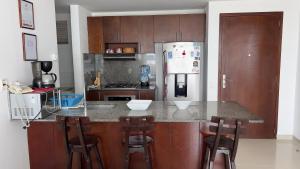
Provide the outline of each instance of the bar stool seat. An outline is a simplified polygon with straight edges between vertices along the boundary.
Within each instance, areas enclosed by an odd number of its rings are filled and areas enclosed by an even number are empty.
[[[144,144],[143,139],[143,135],[135,135],[133,136],[129,136],[129,142],[128,146],[130,147],[139,148],[139,147],[143,147]],[[153,140],[150,136],[146,136],[146,144],[150,144]]]
[[[85,143],[87,148],[91,148],[97,145],[98,143],[99,142],[97,137],[92,135],[86,135],[85,137],[84,135],[85,141]],[[71,146],[73,148],[82,148],[82,146],[80,142],[80,139],[77,137],[73,137],[75,138],[71,138],[69,141],[69,146]]]
[[[234,140],[233,140],[230,138],[223,136],[221,136],[220,141],[218,147],[220,149],[229,149],[229,150],[233,149],[234,144]],[[216,137],[217,136],[207,136],[204,140],[205,144],[211,149],[213,149],[215,143]]]

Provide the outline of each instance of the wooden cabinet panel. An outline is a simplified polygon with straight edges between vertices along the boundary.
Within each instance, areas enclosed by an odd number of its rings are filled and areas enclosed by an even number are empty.
[[[155,52],[154,45],[154,17],[152,16],[141,16],[139,26],[140,24],[139,31],[139,40],[140,48],[139,53],[153,53]]]
[[[140,91],[139,92],[139,99],[144,100],[155,100],[155,91],[153,90],[142,90]]]
[[[124,16],[122,17],[121,18],[121,42],[125,42],[123,43],[130,42],[138,42],[139,40],[139,33],[140,35],[139,28],[140,19],[142,19],[138,16]]]
[[[154,41],[157,42],[172,42],[177,41],[177,37],[179,33],[179,15],[157,15],[159,16],[154,16]]]
[[[87,91],[86,94],[86,100],[89,101],[100,101],[100,91],[95,90],[93,91]]]
[[[31,125],[27,132],[28,136],[28,145],[30,160],[30,168],[33,169],[48,169],[61,168],[56,165],[56,160],[54,163],[52,160],[55,156],[54,148],[53,135],[54,132],[52,123],[44,122],[33,122],[35,123],[31,123]]]
[[[191,14],[187,15],[180,15],[180,36],[178,36],[178,39],[181,41],[187,41],[204,42],[205,40],[206,21],[206,15],[204,14]]]
[[[121,21],[120,17],[116,16],[111,16],[113,17],[103,17],[103,33],[104,43],[117,43],[121,42]]]
[[[192,169],[196,169],[200,168],[201,151],[203,148],[200,142],[199,123],[186,123],[164,122],[155,122],[154,129],[150,134],[154,139],[154,141],[150,148],[153,155],[153,168],[158,169],[181,169],[185,168]],[[30,162],[30,169],[62,169],[66,168],[66,155],[65,146],[63,141],[64,137],[60,128],[56,124],[55,122],[33,122],[31,126],[28,130],[28,139]],[[89,128],[88,134],[96,135],[101,141],[98,146],[103,158],[105,168],[114,169],[120,169],[124,167],[124,149],[122,143],[122,133],[120,124],[117,122],[92,122]],[[130,161],[132,168],[145,169],[145,167],[135,167],[138,166],[144,166],[144,160],[135,160],[133,157]],[[75,155],[73,165],[74,169],[79,169],[78,156]],[[97,166],[94,154],[92,152],[92,158],[93,166]]]
[[[89,52],[92,53],[103,53],[104,49],[103,36],[103,26],[102,17],[89,17],[87,18],[88,30],[88,36]]]
[[[195,133],[199,133],[199,123],[195,122],[193,123],[170,123],[170,132],[172,137],[171,138],[172,149],[171,153],[172,157],[172,164],[171,168],[174,169],[180,169],[184,168],[193,169],[199,169],[200,167],[201,152],[199,147],[200,141],[200,135]],[[186,159],[182,162],[181,159]]]

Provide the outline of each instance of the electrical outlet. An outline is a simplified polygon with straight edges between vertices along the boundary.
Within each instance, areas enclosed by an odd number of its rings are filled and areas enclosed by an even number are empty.
[[[0,92],[1,92],[7,88],[8,84],[8,83],[7,79],[4,79],[0,80]]]

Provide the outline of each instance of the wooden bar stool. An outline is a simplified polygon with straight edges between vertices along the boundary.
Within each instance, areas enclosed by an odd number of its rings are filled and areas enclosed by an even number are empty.
[[[124,116],[119,118],[123,131],[124,135],[122,142],[124,145],[125,150],[124,153],[125,160],[124,158],[125,165],[124,163],[124,168],[127,169],[129,168],[129,155],[134,152],[142,150],[144,154],[145,162],[146,160],[147,169],[152,169],[152,164],[150,147],[149,145],[153,140],[154,139],[148,136],[148,135],[151,130],[153,130],[154,124],[153,125],[154,120],[154,116],[140,116],[136,117]]]
[[[97,136],[84,134],[86,133],[87,127],[90,123],[89,118],[87,117],[74,117],[56,116],[56,120],[57,122],[63,130],[64,134],[65,147],[66,147],[68,159],[67,165],[67,169],[72,169],[73,153],[79,153],[80,155],[80,165],[81,163],[81,158],[83,157],[85,161],[87,169],[92,169],[91,152],[93,150],[96,156],[97,160],[98,168],[100,169],[104,169],[103,164],[100,153],[99,152],[97,144],[99,143]],[[75,137],[69,137],[71,129],[74,129]]]
[[[212,117],[211,121],[211,125],[209,127],[209,131],[215,134],[208,136],[204,139],[204,142],[206,146],[205,160],[204,162],[203,169],[213,169],[213,166],[216,155],[217,152],[222,153],[225,155],[225,159],[226,169],[230,168],[231,169],[236,169],[235,160],[236,155],[238,146],[239,138],[242,131],[243,130],[242,125],[243,125],[249,122],[245,121],[239,120],[238,119],[226,118],[216,117]]]

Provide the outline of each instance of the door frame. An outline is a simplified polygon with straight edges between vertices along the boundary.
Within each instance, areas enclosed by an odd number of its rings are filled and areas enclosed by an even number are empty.
[[[281,66],[281,59],[282,41],[283,21],[283,17],[284,13],[283,11],[280,11],[276,12],[259,12],[239,13],[220,13],[219,20],[219,55],[218,60],[219,58],[218,69],[218,100],[221,101],[222,95],[222,75],[223,69],[222,64],[223,66],[222,46],[222,41],[223,19],[221,18],[226,17],[246,16],[269,15],[278,15],[280,18],[279,27],[280,31],[279,38],[279,42],[278,40],[279,46],[278,51],[277,51],[279,55],[279,63],[278,70],[279,68],[278,80],[278,84],[276,85],[276,89],[278,92],[276,93],[275,114],[275,119],[274,125],[275,123],[274,129],[273,138],[277,138],[278,122],[278,110],[279,98],[280,82],[280,78],[281,70],[280,72]]]

